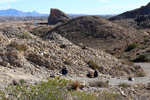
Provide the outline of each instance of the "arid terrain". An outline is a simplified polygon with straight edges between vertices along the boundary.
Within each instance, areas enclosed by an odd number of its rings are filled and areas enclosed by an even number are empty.
[[[150,20],[148,15],[146,16],[142,15],[143,14],[138,15],[137,14],[135,18],[131,17],[124,18],[122,14],[119,18],[115,17],[111,19],[105,19],[98,16],[85,16],[74,18],[70,18],[63,12],[57,10],[59,13],[54,12],[49,18],[47,17],[1,17],[0,26],[0,90],[0,99],[5,100],[13,99],[16,100],[21,97],[24,92],[23,91],[18,94],[12,95],[13,93],[4,88],[6,88],[11,85],[18,86],[23,86],[28,88],[31,84],[36,86],[40,81],[46,82],[48,78],[52,79],[58,77],[64,78],[67,80],[71,80],[74,82],[78,81],[82,83],[83,87],[75,90],[81,92],[90,93],[94,95],[92,100],[150,100],[150,54],[150,31],[148,21]],[[78,100],[76,96],[76,98],[68,92],[66,96],[68,100]],[[93,73],[96,69],[98,72],[98,77],[87,76],[88,72]],[[65,67],[68,71],[68,75],[62,75],[61,69]],[[99,94],[104,91],[105,93],[109,92],[115,94]],[[40,100],[39,99],[31,98],[28,100]],[[51,25],[53,21],[56,25]],[[89,99],[85,98],[82,100],[91,100]],[[81,86],[77,86],[78,88]],[[104,99],[100,98],[104,97]]]

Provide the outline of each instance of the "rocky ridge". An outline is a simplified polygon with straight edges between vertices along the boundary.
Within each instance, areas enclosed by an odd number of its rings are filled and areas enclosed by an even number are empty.
[[[51,35],[54,32],[59,34],[66,38],[70,41],[77,45],[83,44],[83,45],[98,49],[105,50],[110,53],[113,54],[118,54],[124,51],[124,50],[127,46],[128,45],[133,42],[140,42],[141,38],[143,38],[143,34],[140,34],[142,33],[135,30],[123,27],[111,22],[104,19],[100,17],[92,16],[83,16],[85,17],[80,17],[72,19],[67,22],[57,26],[58,27],[54,28],[48,32],[45,36],[48,40],[50,34]]]
[[[149,2],[146,6],[142,6],[142,7],[137,9],[125,12],[116,16],[109,19],[110,20],[116,20],[127,19],[131,19],[129,18],[135,19],[139,16],[144,15],[149,15],[150,13],[150,4]]]

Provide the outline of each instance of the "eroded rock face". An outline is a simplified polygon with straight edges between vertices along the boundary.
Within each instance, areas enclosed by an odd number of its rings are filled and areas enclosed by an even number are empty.
[[[51,25],[57,24],[57,23],[66,21],[66,20],[70,19],[68,15],[67,14],[63,12],[58,9],[54,9],[52,8],[50,12],[50,15],[48,20],[48,24]]]

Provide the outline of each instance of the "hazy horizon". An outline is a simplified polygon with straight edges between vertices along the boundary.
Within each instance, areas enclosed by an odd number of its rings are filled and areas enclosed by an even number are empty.
[[[150,2],[149,0],[143,0],[145,1],[139,0],[134,0],[130,1],[128,0],[124,1],[116,0],[113,1],[109,0],[78,0],[74,1],[66,0],[47,0],[43,1],[35,0],[30,1],[28,0],[0,0],[0,10],[12,9],[16,9],[25,12],[31,12],[36,11],[43,14],[49,14],[51,8],[57,8],[67,13],[72,14],[81,14],[98,15],[116,14],[119,14],[126,11],[135,9],[145,5]]]

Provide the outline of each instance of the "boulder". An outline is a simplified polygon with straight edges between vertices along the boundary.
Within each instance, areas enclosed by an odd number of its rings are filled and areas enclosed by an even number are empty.
[[[57,23],[66,21],[67,20],[71,18],[65,13],[58,9],[56,9],[52,8],[50,12],[50,15],[48,20],[48,24],[51,25],[57,24]]]

